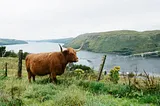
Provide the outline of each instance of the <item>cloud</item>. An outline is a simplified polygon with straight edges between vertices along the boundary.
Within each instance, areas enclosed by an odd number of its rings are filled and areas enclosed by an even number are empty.
[[[93,32],[107,31],[112,30],[131,29],[140,31],[145,30],[149,30],[158,29],[160,26],[160,0],[0,0],[0,38],[4,38],[27,39],[51,39],[67,37],[74,37],[84,33]]]

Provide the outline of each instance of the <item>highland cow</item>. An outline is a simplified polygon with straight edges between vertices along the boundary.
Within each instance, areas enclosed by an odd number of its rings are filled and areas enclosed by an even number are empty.
[[[52,82],[54,81],[56,84],[57,82],[56,76],[59,75],[63,74],[65,70],[67,64],[71,62],[78,62],[78,58],[76,54],[76,52],[80,51],[81,47],[82,49],[83,43],[80,48],[76,50],[72,48],[67,48],[67,49],[63,51],[61,45],[59,45],[61,50],[61,52],[57,52],[43,53],[31,54],[27,55],[26,60],[25,58],[26,67],[28,74],[28,79],[30,83],[31,81],[31,76],[33,79],[33,81],[35,81],[35,77],[36,75],[41,76],[43,76],[49,74]]]

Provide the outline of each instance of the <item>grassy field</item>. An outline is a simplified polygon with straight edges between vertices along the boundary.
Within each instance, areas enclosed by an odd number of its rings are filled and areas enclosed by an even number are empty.
[[[20,105],[29,106],[156,106],[160,105],[160,78],[155,78],[152,84],[146,83],[148,79],[144,80],[137,79],[137,84],[135,87],[131,82],[135,79],[131,77],[129,82],[128,77],[121,77],[118,84],[114,84],[109,80],[109,76],[102,76],[102,80],[99,82],[96,81],[97,73],[93,72],[81,74],[72,72],[68,70],[62,75],[57,77],[58,81],[58,84],[49,83],[48,76],[40,77],[36,76],[36,82],[29,83],[27,77],[27,73],[25,69],[24,63],[23,62],[22,75],[22,79],[17,79],[16,73],[17,74],[18,58],[0,58],[0,106],[22,106]],[[9,63],[8,64],[8,77],[3,78],[3,71],[5,62]],[[142,82],[144,86],[140,86]]]

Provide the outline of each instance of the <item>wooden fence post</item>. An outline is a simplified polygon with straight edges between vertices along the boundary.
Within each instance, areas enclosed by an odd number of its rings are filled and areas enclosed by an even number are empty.
[[[22,74],[22,62],[23,54],[23,50],[19,50],[18,57],[19,58],[18,63],[18,78],[21,78]]]
[[[100,65],[99,71],[99,75],[97,81],[99,81],[101,77],[102,71],[105,63],[106,57],[106,55],[104,55],[102,59],[102,63]]]
[[[5,77],[7,77],[7,61],[5,64]]]

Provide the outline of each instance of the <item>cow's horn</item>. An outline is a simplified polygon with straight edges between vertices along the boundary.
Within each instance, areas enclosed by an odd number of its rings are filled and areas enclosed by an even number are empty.
[[[59,44],[61,52],[63,51],[63,50],[60,44]]]
[[[85,43],[82,43],[80,48],[75,50],[77,51],[75,52],[79,52],[82,48],[84,44]]]

